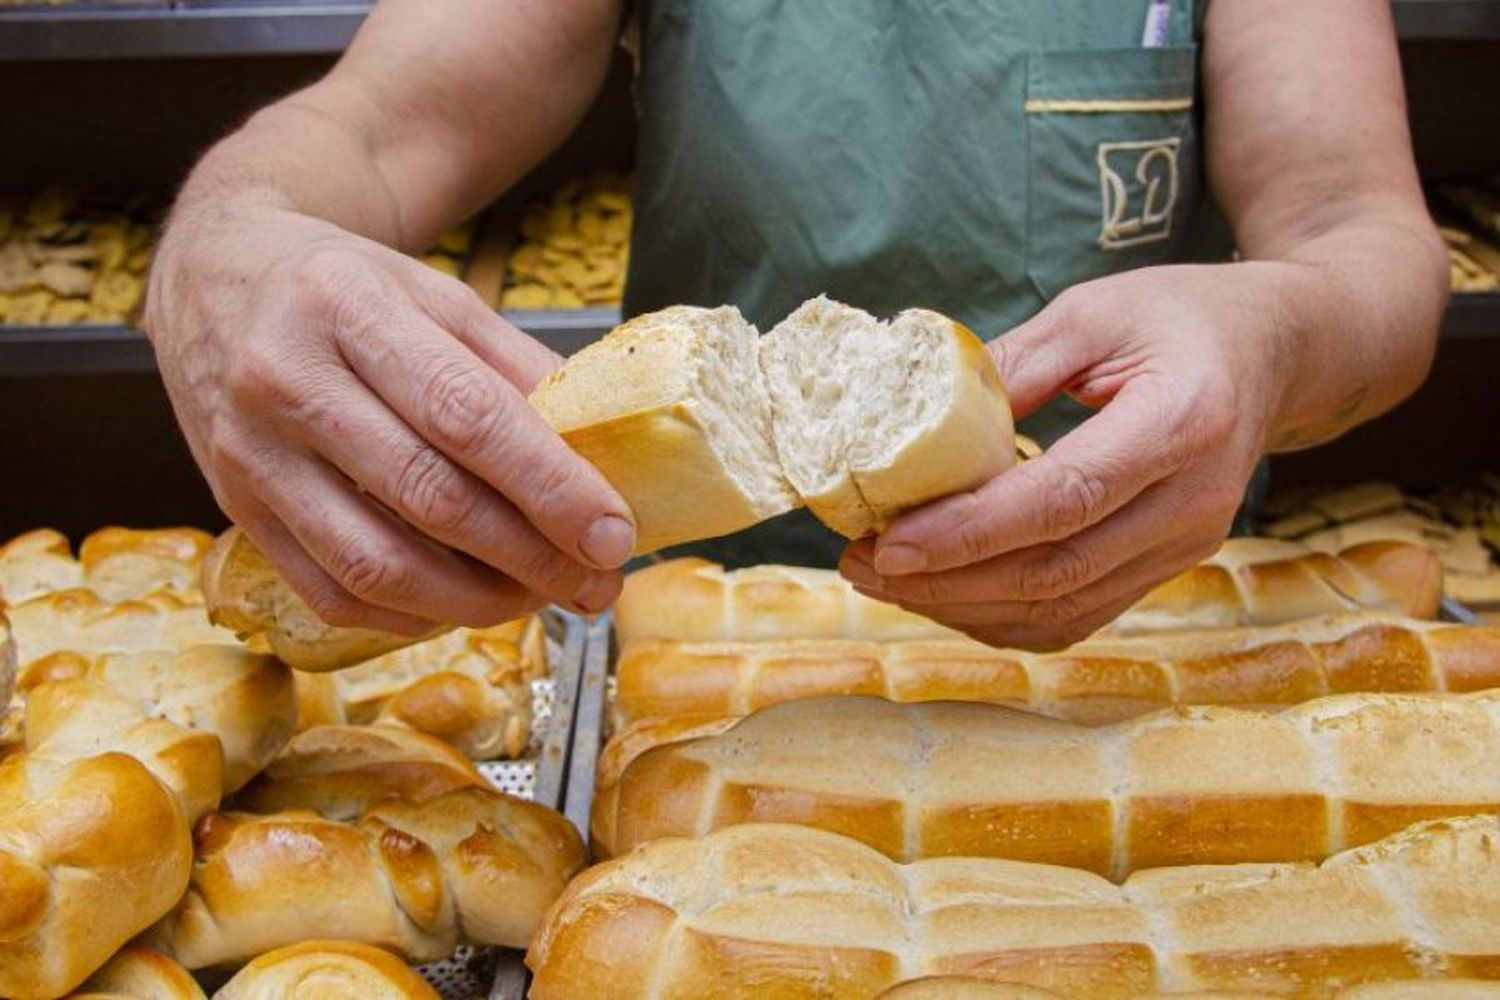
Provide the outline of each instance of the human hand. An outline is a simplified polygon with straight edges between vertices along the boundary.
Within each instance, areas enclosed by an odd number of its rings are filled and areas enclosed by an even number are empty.
[[[1040,456],[1009,470],[970,493],[949,497],[908,513],[878,538],[858,540],[847,548],[839,568],[860,592],[930,617],[992,645],[1040,649],[1060,647],[1084,638],[1119,615],[1150,588],[1211,554],[1224,539],[1264,446],[1288,356],[1275,310],[1276,264],[1236,264],[1212,266],[1168,266],[1122,273],[1070,288],[1034,318],[990,344],[1019,419],[1064,390],[1098,412]]]
[[[550,600],[583,611],[599,611],[615,598],[635,536],[629,508],[595,469],[569,449],[526,401],[526,393],[562,359],[498,317],[466,286],[374,241],[279,207],[244,202],[197,207],[196,214],[175,220],[158,249],[144,322],[184,434],[222,509],[244,528],[318,614],[331,623],[423,635],[436,624],[489,625],[534,610]]]

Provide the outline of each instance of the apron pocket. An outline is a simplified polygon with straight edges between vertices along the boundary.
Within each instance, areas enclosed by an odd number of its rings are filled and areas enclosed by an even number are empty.
[[[1027,269],[1029,280],[1046,301],[1071,285],[1117,271],[1170,260],[1178,254],[1201,183],[1193,110],[1195,75],[1195,46],[1040,52],[1028,58],[1025,105],[1029,154],[1028,178]]]

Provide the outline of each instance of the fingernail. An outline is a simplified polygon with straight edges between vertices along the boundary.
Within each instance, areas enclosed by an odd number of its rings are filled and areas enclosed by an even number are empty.
[[[614,569],[624,564],[630,556],[635,542],[635,530],[627,520],[616,515],[605,515],[596,519],[587,529],[580,542],[580,550],[585,558],[601,568]]]
[[[590,576],[574,594],[573,602],[577,610],[590,614],[597,613],[607,607],[614,599],[618,590],[615,577],[607,574],[596,574]]]
[[[855,585],[869,587],[878,587],[880,583],[879,575],[866,562],[846,558],[841,567],[842,575]]]
[[[899,575],[920,572],[925,568],[927,560],[926,552],[912,545],[902,544],[892,544],[878,549],[875,556],[875,569],[882,575]]]

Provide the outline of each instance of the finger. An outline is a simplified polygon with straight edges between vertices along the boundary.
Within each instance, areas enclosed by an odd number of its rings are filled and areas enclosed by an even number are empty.
[[[237,503],[235,520],[276,567],[288,584],[321,618],[331,624],[372,629],[415,637],[427,634],[439,626],[438,622],[376,606],[356,599],[326,573],[267,508],[257,501],[242,499]]]
[[[940,500],[905,515],[876,540],[874,566],[883,576],[949,570],[1037,544],[1071,538],[1115,512],[1152,484],[1179,470],[1187,460],[1191,442],[1180,433],[1177,403],[1167,388],[1140,378],[1122,389],[1111,404],[1057,442],[1047,453],[1010,469],[974,491]]]
[[[457,553],[416,537],[393,515],[356,491],[349,482],[321,459],[287,451],[274,468],[262,466],[254,483],[256,494],[321,568],[346,592],[364,603],[447,624],[483,627],[519,616],[521,608],[539,603],[520,584]]]
[[[1063,318],[1064,310],[1055,299],[1032,318],[990,342],[989,349],[1001,374],[1015,419],[1019,420],[1033,413],[1049,400],[1063,391],[1089,364],[1092,345],[1076,331],[1064,328]]]
[[[1194,495],[1173,480],[1152,485],[1115,514],[1069,538],[1039,544],[946,571],[880,576],[864,549],[847,551],[839,569],[850,581],[879,591],[892,599],[917,606],[959,602],[1038,601],[1061,597],[1093,584],[1159,544],[1161,538],[1202,538],[1206,544],[1217,544],[1218,514],[1193,511]]]
[[[547,540],[498,492],[455,464],[411,431],[350,373],[337,368],[319,381],[323,386],[314,405],[302,407],[285,421],[289,434],[323,456],[369,494],[423,533],[504,573],[533,592],[586,614],[601,611],[615,599],[621,587],[620,573],[595,570],[564,554]]]
[[[357,375],[422,438],[506,496],[538,531],[562,551],[599,569],[615,569],[624,563],[634,549],[635,531],[629,508],[597,470],[573,452],[509,382],[425,316],[413,310],[354,328],[348,324],[337,331],[342,353]]]
[[[563,364],[563,358],[545,345],[523,332],[486,305],[472,289],[462,282],[418,264],[407,287],[412,295],[439,324],[524,394],[529,394],[541,380]]]

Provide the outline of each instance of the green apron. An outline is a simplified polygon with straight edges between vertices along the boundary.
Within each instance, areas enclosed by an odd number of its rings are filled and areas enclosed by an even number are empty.
[[[863,0],[641,0],[636,222],[625,308],[629,315],[678,303],[736,306],[764,331],[812,295],[825,293],[883,316],[918,305],[953,315],[988,340],[1029,317],[1069,285],[1121,270],[1170,261],[1226,258],[1227,233],[1204,195],[1196,94],[1200,0],[1174,0],[1157,47],[1141,45],[1151,0]],[[801,514],[706,548],[707,553],[736,564],[763,561],[831,563],[841,544]],[[1059,399],[1023,427],[1048,444],[1088,412],[1070,399]]]

